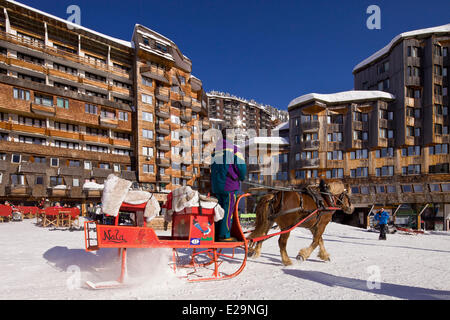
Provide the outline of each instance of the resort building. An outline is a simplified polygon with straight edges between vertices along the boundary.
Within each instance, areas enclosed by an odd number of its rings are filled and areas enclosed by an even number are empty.
[[[160,201],[164,201],[167,193],[179,186],[189,185],[199,189],[209,189],[209,166],[203,165],[202,151],[207,145],[202,142],[202,135],[209,127],[207,100],[201,81],[192,75],[192,63],[171,40],[141,25],[136,25],[131,41],[123,41],[80,26],[17,2],[1,0],[0,6],[0,201],[8,200],[19,203],[34,202],[42,197],[71,204],[82,204],[101,201],[101,189],[95,189],[112,173],[134,182],[133,188],[154,192]]]

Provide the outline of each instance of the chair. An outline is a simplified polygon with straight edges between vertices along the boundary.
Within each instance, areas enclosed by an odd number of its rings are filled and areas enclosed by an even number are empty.
[[[3,222],[6,220],[9,221],[12,219],[12,207],[4,205],[0,205],[0,221]]]
[[[43,227],[47,227],[51,226],[58,227],[60,223],[60,219],[59,217],[60,213],[59,213],[61,208],[50,207],[45,209],[44,210],[44,216],[42,225]]]

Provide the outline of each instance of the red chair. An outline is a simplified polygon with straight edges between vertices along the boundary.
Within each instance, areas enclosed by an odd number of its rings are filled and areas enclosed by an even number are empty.
[[[44,209],[44,214],[42,226],[45,227],[53,226],[55,227],[59,227],[60,223],[60,212],[61,208],[51,207]]]
[[[3,222],[6,220],[9,221],[12,219],[12,207],[4,205],[0,205],[0,221]]]

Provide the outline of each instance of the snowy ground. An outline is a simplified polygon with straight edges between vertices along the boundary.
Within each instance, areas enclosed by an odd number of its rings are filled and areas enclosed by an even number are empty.
[[[36,227],[34,219],[0,224],[1,253],[0,258],[0,299],[48,299],[52,300],[103,299],[202,300],[246,300],[350,299],[354,300],[375,299],[450,299],[450,234],[446,233],[420,235],[388,234],[388,240],[380,242],[377,233],[333,223],[328,226],[324,235],[325,245],[331,256],[331,262],[322,262],[316,257],[317,251],[305,262],[299,263],[295,261],[298,250],[309,245],[311,238],[309,230],[297,229],[292,233],[288,243],[288,254],[294,262],[294,266],[284,267],[281,263],[276,236],[264,243],[261,257],[257,260],[249,259],[243,272],[235,278],[223,281],[200,283],[188,283],[176,277],[167,265],[172,251],[162,249],[130,250],[130,287],[111,290],[90,290],[85,285],[85,280],[100,281],[117,279],[118,273],[117,250],[103,249],[95,253],[84,251],[84,234],[81,230],[72,232]]]

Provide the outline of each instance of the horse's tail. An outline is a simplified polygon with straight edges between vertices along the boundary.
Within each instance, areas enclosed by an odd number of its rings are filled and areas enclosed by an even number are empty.
[[[258,203],[256,209],[255,229],[252,232],[249,237],[251,239],[261,236],[266,235],[271,226],[274,223],[269,220],[270,209],[271,211],[270,205],[271,201],[275,198],[275,194],[267,194],[262,197]]]

